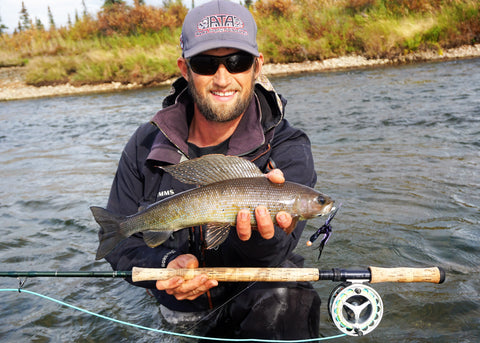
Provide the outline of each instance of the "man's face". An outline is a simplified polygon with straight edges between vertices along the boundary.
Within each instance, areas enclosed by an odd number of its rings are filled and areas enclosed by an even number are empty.
[[[214,75],[201,75],[194,72],[188,67],[185,59],[182,64],[179,59],[178,63],[184,77],[188,80],[190,93],[194,99],[195,105],[200,112],[207,120],[217,122],[227,122],[237,118],[243,114],[251,101],[253,94],[255,80],[260,72],[263,61],[263,57],[261,54],[257,62],[257,68],[253,67],[244,72],[238,73],[230,73],[222,63]],[[238,52],[238,49],[222,48],[208,51],[201,53],[207,55],[220,56],[224,56]]]

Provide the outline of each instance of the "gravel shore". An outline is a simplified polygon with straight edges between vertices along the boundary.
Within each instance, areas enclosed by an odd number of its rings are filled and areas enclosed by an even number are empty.
[[[479,44],[445,50],[441,53],[435,52],[430,52],[414,53],[394,59],[367,59],[361,56],[348,56],[323,60],[324,61],[310,61],[301,63],[279,64],[265,64],[263,70],[264,74],[268,76],[312,72],[316,72],[347,69],[364,68],[389,65],[427,61],[437,61],[480,57],[480,44]],[[126,85],[116,82],[95,85],[73,86],[69,84],[54,86],[35,87],[27,85],[24,81],[24,69],[20,67],[13,67],[11,68],[0,68],[0,101],[45,97],[92,93],[119,91],[142,88],[144,86],[137,84],[128,84]],[[164,81],[164,85],[169,85],[173,80]]]

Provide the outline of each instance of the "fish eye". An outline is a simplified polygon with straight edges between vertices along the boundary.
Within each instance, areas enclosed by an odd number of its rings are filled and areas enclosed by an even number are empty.
[[[326,201],[325,200],[323,196],[318,196],[317,198],[317,202],[321,204],[322,205],[324,205]]]

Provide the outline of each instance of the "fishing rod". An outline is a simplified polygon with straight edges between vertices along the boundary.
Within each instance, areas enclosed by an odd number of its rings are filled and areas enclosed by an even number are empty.
[[[19,279],[19,293],[25,283],[26,279],[34,277],[67,277],[98,278],[102,277],[113,278],[127,278],[131,277],[133,282],[163,280],[176,276],[180,276],[187,280],[192,279],[198,275],[205,274],[208,278],[228,282],[276,282],[329,280],[339,282],[343,282],[333,289],[328,299],[328,312],[336,327],[342,332],[351,336],[362,336],[374,330],[378,325],[383,315],[383,303],[379,294],[366,283],[397,282],[425,282],[439,284],[445,282],[445,272],[441,267],[419,268],[384,268],[371,266],[364,270],[351,270],[335,268],[328,270],[322,270],[315,268],[222,268],[218,267],[208,268],[179,269],[167,268],[145,268],[135,267],[130,271],[0,271],[0,277],[14,277]]]
[[[211,279],[226,282],[272,282],[315,281],[324,280],[339,281],[362,280],[369,283],[392,282],[416,282],[443,283],[445,279],[445,272],[441,267],[421,268],[390,268],[370,267],[364,270],[351,270],[335,268],[328,270],[320,270],[316,268],[221,268],[217,267],[209,268],[180,269],[166,268],[147,268],[133,267],[132,271],[0,271],[0,277],[28,278],[39,277],[60,277],[103,278],[124,278],[131,277],[133,282],[160,280],[165,280],[175,276],[182,276],[186,281],[204,273]]]

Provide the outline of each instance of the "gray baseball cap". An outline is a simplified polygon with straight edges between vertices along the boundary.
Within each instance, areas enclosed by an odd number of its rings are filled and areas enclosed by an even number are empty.
[[[236,3],[226,0],[215,0],[190,10],[184,20],[180,42],[184,58],[188,58],[208,50],[218,48],[233,48],[245,51],[255,56],[259,56],[258,48],[256,40],[257,27],[253,17],[247,8]]]

